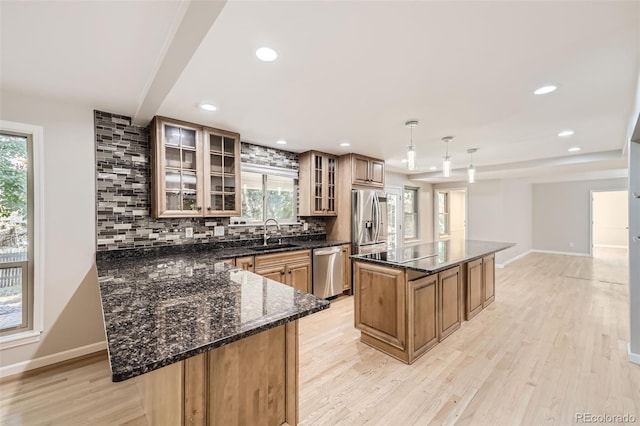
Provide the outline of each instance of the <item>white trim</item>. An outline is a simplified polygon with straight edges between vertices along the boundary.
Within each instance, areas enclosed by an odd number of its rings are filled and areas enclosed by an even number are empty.
[[[631,352],[630,342],[627,346],[628,352],[628,358],[630,362],[640,365],[640,354],[635,353]]]
[[[499,264],[494,265],[497,268],[503,268],[509,264],[528,255],[533,252],[533,250],[529,250],[516,256],[506,260]]]
[[[44,156],[43,127],[40,126],[0,120],[0,130],[31,135],[32,139],[33,159],[33,186],[34,190],[33,199],[34,206],[33,217],[33,240],[34,244],[33,259],[34,263],[33,328],[32,332],[39,334],[44,330],[44,300],[45,258],[44,254],[45,242],[45,223],[44,219],[45,207],[44,174]],[[26,341],[22,344],[34,343]]]
[[[0,338],[0,350],[14,347],[38,342],[42,333],[39,331],[28,330],[28,331],[2,336]]]
[[[594,244],[593,247],[606,248],[615,248],[626,249],[629,247],[626,245],[616,245],[598,244]]]
[[[57,363],[69,360],[106,349],[106,342],[102,341],[88,345],[57,353],[38,358],[0,367],[0,378],[8,377],[12,375]]]
[[[588,253],[568,252],[561,251],[543,250],[537,249],[533,249],[529,252],[552,254],[562,255],[577,256],[590,257],[592,256]]]

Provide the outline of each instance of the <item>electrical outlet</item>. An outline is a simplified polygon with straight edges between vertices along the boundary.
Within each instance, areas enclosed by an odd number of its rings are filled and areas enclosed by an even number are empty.
[[[308,231],[308,223],[306,222],[304,223],[303,224],[303,231]]]
[[[185,228],[185,237],[188,238],[193,238],[193,228],[191,227],[187,227],[189,228]]]
[[[224,236],[225,234],[225,230],[224,226],[215,226],[214,229],[214,236]]]

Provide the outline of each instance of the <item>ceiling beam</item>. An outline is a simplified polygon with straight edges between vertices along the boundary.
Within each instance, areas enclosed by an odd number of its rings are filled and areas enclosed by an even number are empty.
[[[189,2],[182,18],[176,29],[173,37],[169,44],[153,78],[151,79],[134,115],[133,120],[136,125],[147,125],[156,114],[162,103],[178,79],[214,23],[228,0],[202,1],[194,0]]]

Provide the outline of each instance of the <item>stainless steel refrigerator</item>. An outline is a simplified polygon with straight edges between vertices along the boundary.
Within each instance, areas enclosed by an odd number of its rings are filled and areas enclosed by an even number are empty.
[[[387,246],[387,197],[385,193],[381,191],[353,189],[352,192],[352,240],[354,247],[354,254],[369,253],[374,252],[385,251]]]

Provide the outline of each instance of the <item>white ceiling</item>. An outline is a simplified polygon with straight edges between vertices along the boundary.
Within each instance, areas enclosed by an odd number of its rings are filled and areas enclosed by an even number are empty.
[[[580,177],[587,173],[619,175],[625,168],[621,150],[625,142],[636,96],[640,62],[640,2],[409,2],[233,1],[228,2],[161,104],[158,114],[241,132],[244,141],[273,146],[280,137],[288,141],[286,148],[295,151],[316,149],[333,153],[355,152],[385,159],[390,170],[407,172],[402,163],[410,137],[404,122],[414,118],[421,122],[412,135],[418,154],[416,177],[431,181],[442,180],[428,168],[439,165],[444,151],[443,136],[456,136],[449,148],[456,168],[468,166],[467,148],[480,148],[473,158],[480,178],[566,174],[571,165],[557,163],[558,157],[576,159]],[[1,88],[78,102],[117,113],[135,115],[148,92],[157,70],[164,56],[189,2],[126,1],[122,2],[1,2]],[[260,62],[254,55],[255,49],[265,45],[276,49],[280,57],[273,63]],[[620,151],[617,161],[610,155],[581,157],[566,152],[573,144],[582,147],[580,154]],[[546,96],[533,96],[533,89],[547,83],[558,84],[559,90]],[[208,114],[197,107],[201,101],[212,101],[220,110]],[[558,131],[569,128],[576,132],[571,138],[557,138]],[[341,141],[350,141],[351,148],[339,148]]]

